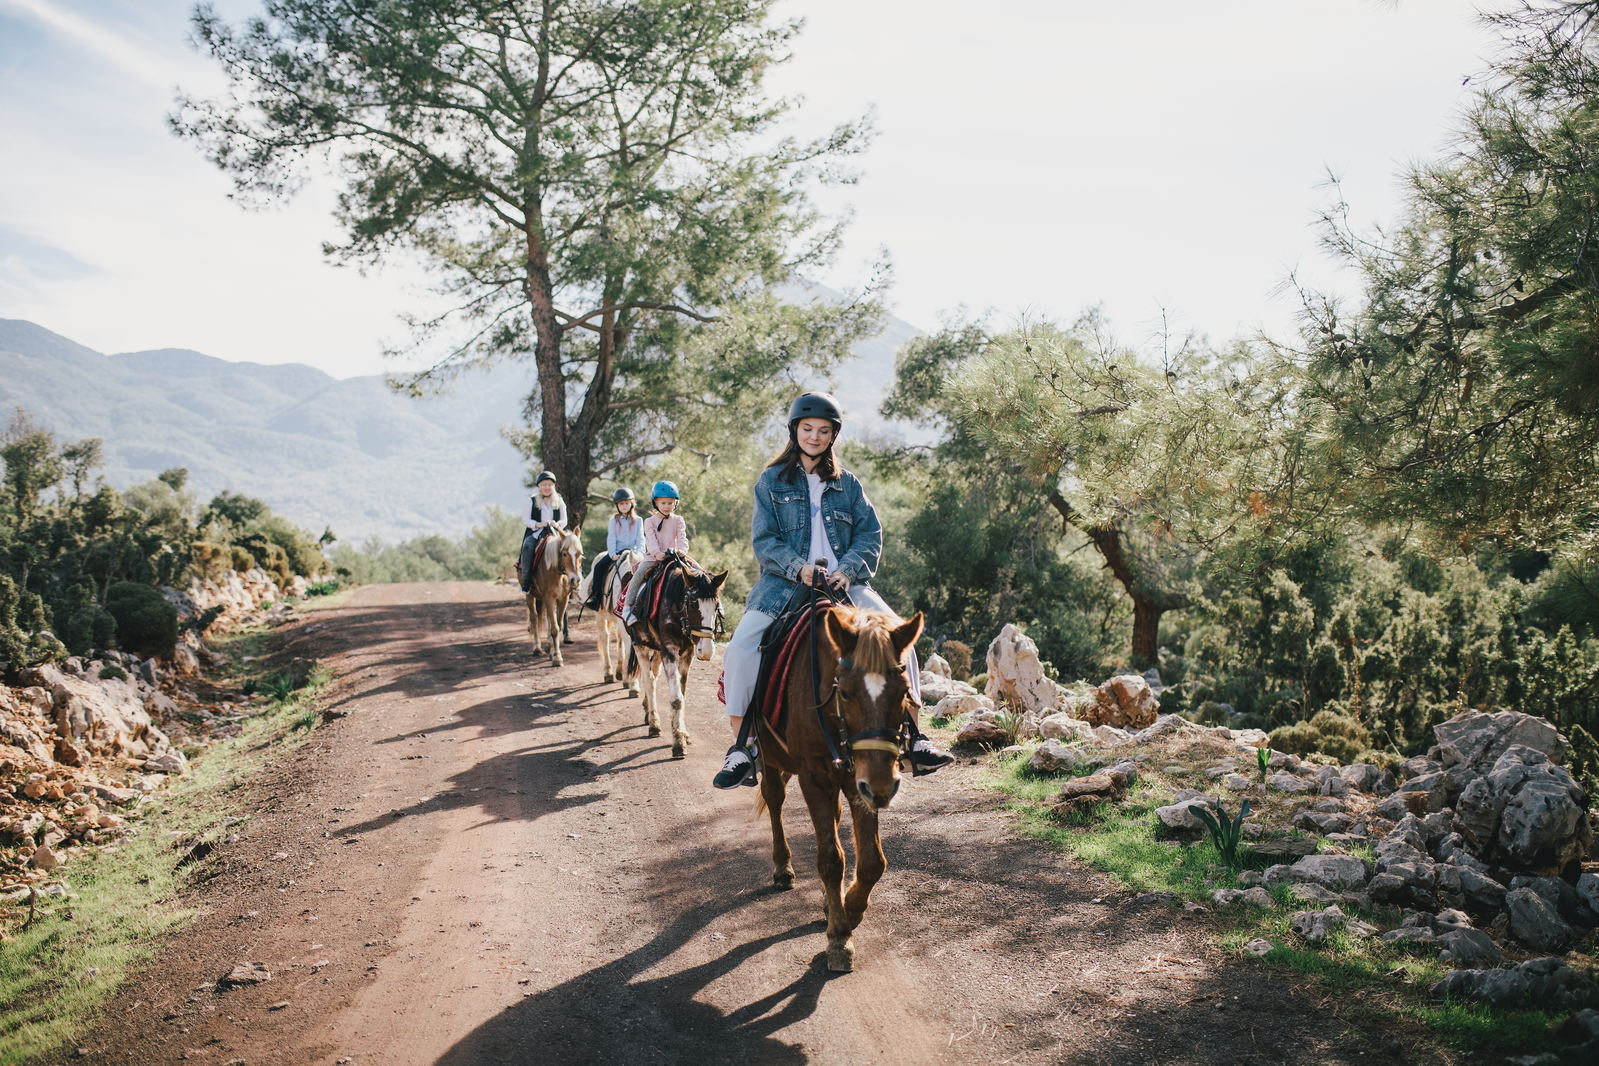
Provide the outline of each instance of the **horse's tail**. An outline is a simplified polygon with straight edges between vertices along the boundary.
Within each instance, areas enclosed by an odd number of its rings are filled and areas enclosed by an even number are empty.
[[[756,793],[753,817],[758,818],[767,811],[768,806],[764,796],[764,789],[757,788]]]
[[[636,674],[639,669],[639,665],[636,645],[630,642],[628,659],[626,669],[630,677]]]

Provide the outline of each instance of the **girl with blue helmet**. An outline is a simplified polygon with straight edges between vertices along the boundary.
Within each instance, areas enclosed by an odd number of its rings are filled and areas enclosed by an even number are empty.
[[[859,608],[896,614],[868,583],[876,572],[882,550],[882,528],[857,478],[839,465],[834,448],[842,427],[842,414],[836,399],[828,393],[801,394],[791,405],[788,422],[789,440],[784,450],[770,462],[755,485],[752,539],[760,576],[747,599],[745,612],[724,654],[724,691],[730,727],[737,738],[757,684],[762,635],[781,613],[802,603],[818,570],[815,560],[825,560],[820,572],[835,597],[845,597]],[[755,784],[753,741],[741,746],[735,741],[713,783],[718,788]],[[909,756],[924,772],[946,765],[954,760],[919,733]],[[908,673],[913,703],[920,706],[919,668],[913,649]]]
[[[651,504],[652,514],[643,520],[644,552],[645,559],[633,576],[628,587],[623,618],[628,625],[635,623],[634,604],[637,593],[652,570],[664,560],[668,551],[675,551],[686,554],[688,550],[686,524],[682,516],[674,512],[681,498],[677,487],[672,481],[660,480],[653,485]]]

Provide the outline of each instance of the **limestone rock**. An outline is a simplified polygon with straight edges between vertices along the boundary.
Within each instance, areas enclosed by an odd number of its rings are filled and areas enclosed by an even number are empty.
[[[949,662],[943,656],[933,653],[922,665],[923,671],[945,679],[952,679],[952,674]]]
[[[1564,768],[1550,763],[1541,751],[1521,745],[1512,745],[1503,752],[1487,775],[1473,779],[1461,793],[1455,823],[1478,858],[1513,868],[1559,872],[1567,863],[1585,854],[1594,837],[1586,815],[1588,797]]]
[[[1431,989],[1434,997],[1458,1000],[1481,1000],[1501,1009],[1534,1005],[1551,1012],[1581,1006],[1595,998],[1593,985],[1572,971],[1563,959],[1552,957],[1529,960],[1511,969],[1456,969]]]
[[[1264,956],[1274,950],[1274,946],[1271,941],[1261,938],[1257,938],[1245,944],[1244,949],[1250,953],[1259,956]]]
[[[1098,687],[1096,702],[1088,712],[1087,719],[1094,726],[1104,725],[1126,730],[1141,730],[1153,724],[1157,718],[1158,699],[1145,678],[1134,674],[1114,676]]]
[[[1314,854],[1318,848],[1318,842],[1315,837],[1286,835],[1256,842],[1250,848],[1256,855],[1267,858],[1295,858]]]
[[[1131,738],[1131,734],[1124,730],[1113,726],[1103,724],[1094,727],[1093,732],[1098,742],[1107,746],[1113,746],[1128,742]]]
[[[50,845],[42,844],[32,852],[31,865],[35,868],[47,872],[53,870],[60,865],[60,860],[54,853]]]
[[[1270,776],[1267,780],[1268,785],[1280,791],[1291,793],[1316,793],[1320,787],[1315,782],[1284,771],[1280,771]]]
[[[969,714],[973,715],[996,712],[995,704],[988,697],[980,695],[970,695],[952,694],[940,699],[933,707],[929,715],[935,718],[952,718]]]
[[[1342,767],[1339,771],[1344,780],[1352,787],[1360,791],[1369,793],[1377,791],[1377,787],[1382,778],[1382,773],[1376,765],[1363,763]]]
[[[1196,806],[1210,808],[1214,805],[1206,798],[1200,797],[1181,801],[1172,805],[1157,808],[1155,814],[1166,828],[1181,830],[1204,830],[1204,824],[1190,809]]]
[[[1036,643],[1012,624],[1006,624],[987,649],[988,681],[984,693],[995,702],[1004,702],[1045,717],[1065,710],[1063,689],[1045,674]]]
[[[1503,754],[1513,746],[1522,746],[1538,751],[1550,762],[1562,763],[1566,749],[1566,741],[1546,719],[1509,711],[1490,714],[1468,710],[1434,727],[1441,765],[1470,767],[1477,777],[1489,773]]]
[[[1111,796],[1125,790],[1127,782],[1126,776],[1112,769],[1083,777],[1070,780],[1063,784],[1059,797],[1062,801],[1089,795]]]
[[[1148,743],[1162,736],[1179,732],[1186,728],[1190,729],[1194,728],[1188,720],[1177,714],[1157,716],[1154,723],[1142,729],[1131,738],[1134,743],[1143,744]]]
[[[272,975],[263,964],[256,962],[246,962],[237,965],[217,984],[227,987],[239,987],[263,983],[272,979]]]
[[[1312,882],[1333,889],[1354,888],[1365,884],[1369,874],[1364,861],[1354,856],[1338,855],[1307,855],[1296,862],[1290,869],[1290,878],[1295,881]]]
[[[1231,791],[1239,792],[1248,790],[1252,787],[1252,783],[1248,778],[1236,773],[1231,773],[1225,776],[1224,785]]]
[[[1039,724],[1040,734],[1048,740],[1098,742],[1093,729],[1087,722],[1062,712],[1042,718]]]
[[[1457,928],[1438,935],[1437,940],[1442,951],[1440,957],[1458,969],[1482,963],[1497,963],[1503,960],[1503,956],[1487,933],[1469,928]]]
[[[184,676],[195,676],[199,674],[200,664],[196,651],[184,643],[178,643],[174,650],[174,666],[177,673]]]
[[[1572,938],[1572,930],[1535,890],[1525,887],[1509,891],[1505,897],[1505,904],[1510,916],[1510,930],[1520,940],[1537,950],[1553,951],[1560,950]]]
[[[1076,763],[1076,754],[1070,749],[1054,740],[1046,740],[1036,750],[1029,762],[1029,768],[1035,772],[1052,774],[1071,771]]]
[[[122,755],[140,760],[167,741],[155,725],[136,686],[129,682],[113,678],[92,680],[59,673],[51,689],[57,735],[62,740],[99,755]],[[66,765],[82,765],[82,759]]]
[[[187,759],[182,753],[173,749],[167,749],[148,759],[143,765],[147,773],[171,773],[182,774],[187,771]]]
[[[1343,929],[1349,918],[1335,904],[1321,911],[1296,911],[1291,917],[1289,925],[1309,943],[1314,944],[1320,943],[1335,933]]]

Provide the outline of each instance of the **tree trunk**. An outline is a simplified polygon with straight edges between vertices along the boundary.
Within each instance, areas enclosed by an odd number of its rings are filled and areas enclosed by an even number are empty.
[[[1089,526],[1079,522],[1080,516],[1057,491],[1052,491],[1048,499],[1065,521],[1076,526],[1090,539],[1134,605],[1134,622],[1131,651],[1131,661],[1140,668],[1158,664],[1158,628],[1161,617],[1166,611],[1186,606],[1188,597],[1149,590],[1142,584],[1135,561],[1127,550],[1121,531],[1115,524],[1104,526]]]

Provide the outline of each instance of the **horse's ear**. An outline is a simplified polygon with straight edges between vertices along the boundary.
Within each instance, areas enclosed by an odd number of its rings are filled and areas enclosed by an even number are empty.
[[[906,649],[915,643],[922,634],[924,626],[924,617],[922,612],[918,611],[912,618],[904,622],[891,632],[891,638],[897,658],[902,657]]]
[[[822,619],[825,634],[834,646],[846,657],[853,651],[858,641],[858,633],[847,625],[839,612],[832,610],[823,610]]]
[[[712,585],[714,589],[720,590],[728,576],[729,571],[724,571],[718,574],[712,576]]]

